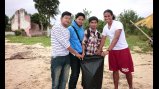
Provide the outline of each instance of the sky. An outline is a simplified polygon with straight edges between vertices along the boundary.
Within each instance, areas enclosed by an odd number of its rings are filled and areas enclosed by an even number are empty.
[[[111,9],[115,15],[116,16],[117,16],[122,12],[125,10],[129,10],[130,9],[135,11],[138,15],[142,17],[146,17],[153,13],[153,0],[59,0],[60,2],[59,6],[60,14],[55,17],[56,19],[57,20],[51,19],[52,24],[53,22],[59,21],[61,13],[65,11],[69,11],[70,12],[74,15],[79,12],[83,12],[84,7],[85,8],[89,11],[92,11],[90,15],[91,16],[95,16],[102,20],[103,20],[103,14],[104,10],[109,9]],[[27,12],[28,13],[33,14],[39,12],[35,9],[33,0],[5,0],[5,14],[10,17],[15,13],[15,11],[21,8],[24,8]]]

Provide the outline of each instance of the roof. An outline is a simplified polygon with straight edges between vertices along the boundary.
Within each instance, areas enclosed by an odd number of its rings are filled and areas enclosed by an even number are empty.
[[[149,29],[153,28],[153,13],[147,17],[146,18],[141,20],[134,24],[136,25],[145,26],[149,28]]]

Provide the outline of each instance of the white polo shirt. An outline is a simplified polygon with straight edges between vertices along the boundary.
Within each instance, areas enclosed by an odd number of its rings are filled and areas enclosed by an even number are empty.
[[[102,35],[105,36],[107,36],[110,40],[110,45],[114,37],[115,33],[116,30],[121,29],[122,29],[119,39],[115,46],[112,50],[119,50],[127,48],[128,46],[125,36],[124,27],[123,29],[123,24],[121,22],[113,20],[112,24],[109,30],[108,25],[108,24],[105,25],[103,29]]]

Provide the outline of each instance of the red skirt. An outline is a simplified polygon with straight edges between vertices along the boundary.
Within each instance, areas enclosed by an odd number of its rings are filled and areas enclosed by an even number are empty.
[[[117,50],[111,50],[109,53],[108,59],[109,63],[109,70],[114,71],[118,71],[119,69],[122,73],[126,74],[132,72],[134,72],[134,68],[132,59],[129,48],[125,48],[127,49]]]

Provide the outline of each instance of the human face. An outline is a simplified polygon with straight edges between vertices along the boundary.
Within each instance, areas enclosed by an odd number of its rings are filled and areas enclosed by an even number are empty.
[[[78,25],[81,26],[82,26],[84,21],[84,17],[82,16],[80,16],[75,20]]]
[[[93,20],[89,23],[89,27],[94,30],[97,28],[98,22],[96,20]]]
[[[109,12],[105,12],[107,13],[104,13],[104,19],[107,23],[111,23],[113,19],[113,14],[112,16]]]
[[[65,16],[61,18],[61,23],[66,27],[68,27],[71,21],[71,16],[65,15]]]

